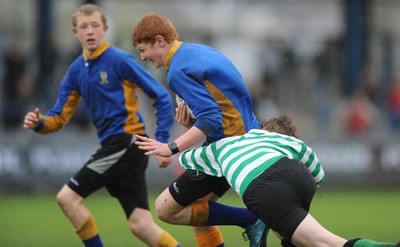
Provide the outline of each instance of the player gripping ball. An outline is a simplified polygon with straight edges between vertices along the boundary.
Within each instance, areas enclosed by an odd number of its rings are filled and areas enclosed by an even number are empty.
[[[192,118],[196,119],[196,118],[193,113],[192,111],[183,99],[177,95],[176,96],[176,101],[177,105],[181,104],[181,103],[185,104],[188,110],[188,111],[190,114]]]

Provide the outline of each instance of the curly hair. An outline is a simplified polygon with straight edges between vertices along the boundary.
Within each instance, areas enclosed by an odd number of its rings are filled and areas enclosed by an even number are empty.
[[[269,120],[264,120],[261,125],[261,130],[266,130],[271,132],[275,132],[298,138],[297,133],[296,135],[297,128],[293,125],[292,120],[289,116],[285,115],[281,115],[281,116],[273,118]]]

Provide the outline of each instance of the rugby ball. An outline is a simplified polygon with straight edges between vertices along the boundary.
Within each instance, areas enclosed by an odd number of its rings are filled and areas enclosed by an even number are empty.
[[[176,96],[176,101],[177,105],[182,104],[180,103],[184,103],[186,106],[188,110],[188,111],[191,115],[191,117],[195,119],[195,117],[192,111],[183,99],[177,95]]]

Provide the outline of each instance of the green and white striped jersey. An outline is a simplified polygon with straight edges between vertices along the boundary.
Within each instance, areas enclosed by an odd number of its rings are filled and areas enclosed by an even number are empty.
[[[207,174],[220,177],[224,176],[233,189],[241,196],[253,180],[281,158],[286,157],[299,160],[307,167],[313,176],[316,183],[322,182],[324,175],[324,171],[318,159],[313,150],[302,141],[296,138],[289,136],[257,129],[253,129],[244,135],[225,138],[212,143],[208,146],[185,151],[180,155],[179,160],[184,169],[197,170]]]

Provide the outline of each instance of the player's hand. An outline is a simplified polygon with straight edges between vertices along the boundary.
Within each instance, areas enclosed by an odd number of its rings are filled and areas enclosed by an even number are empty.
[[[175,120],[180,124],[186,128],[189,129],[193,126],[196,121],[196,119],[192,117],[188,108],[187,107],[186,103],[180,103],[176,109],[175,110],[176,114],[175,116]]]
[[[172,153],[168,146],[168,144],[159,142],[159,141],[146,137],[138,135],[136,135],[137,140],[135,142],[139,149],[148,151],[144,153],[147,155],[157,155],[165,157],[169,157],[172,156]]]
[[[36,128],[39,124],[40,120],[40,113],[39,108],[34,108],[36,109],[32,112],[28,112],[26,115],[24,120],[23,127],[27,129],[32,129]]]
[[[166,168],[171,164],[173,160],[173,156],[167,157],[165,157],[157,155],[156,154],[156,158],[159,168]]]

